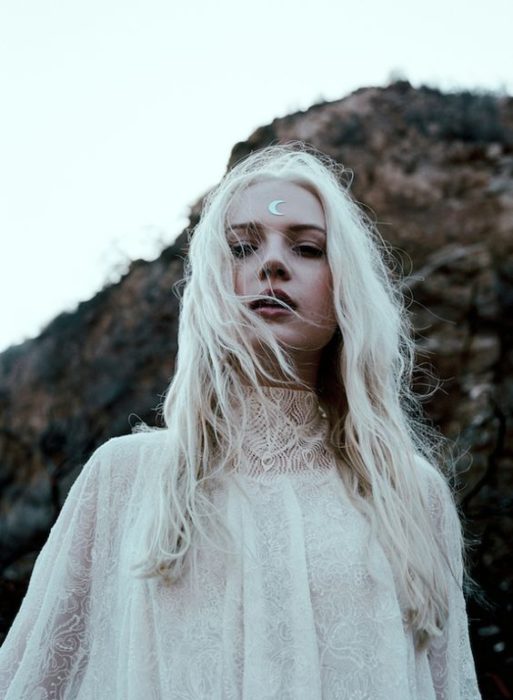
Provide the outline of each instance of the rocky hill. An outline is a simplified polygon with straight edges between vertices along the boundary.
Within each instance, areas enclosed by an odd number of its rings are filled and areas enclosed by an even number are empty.
[[[263,126],[233,148],[228,165],[263,145],[300,139],[329,154],[354,171],[352,192],[376,219],[381,232],[407,271],[406,291],[418,336],[419,362],[429,363],[442,385],[426,403],[426,412],[446,435],[455,440],[461,454],[461,499],[472,534],[480,537],[472,552],[473,572],[488,602],[471,602],[472,634],[484,698],[513,698],[513,565],[513,238],[513,98],[481,94],[448,94],[399,82],[384,88],[364,88],[339,101],[319,104]],[[129,432],[136,415],[151,424],[158,421],[158,404],[173,372],[179,302],[171,289],[182,278],[185,232],[153,262],[135,261],[120,282],[108,287],[72,312],[57,317],[40,336],[0,354],[0,522],[1,623],[5,632],[19,603],[34,560],[84,459],[106,438]],[[200,200],[191,208],[190,227],[195,225],[202,205]]]

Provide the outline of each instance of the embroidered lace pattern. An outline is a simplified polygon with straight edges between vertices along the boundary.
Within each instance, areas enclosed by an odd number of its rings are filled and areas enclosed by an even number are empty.
[[[450,617],[443,635],[422,652],[416,651],[410,630],[405,626],[390,566],[380,545],[370,537],[365,519],[353,506],[344,489],[335,458],[326,446],[326,425],[312,392],[267,388],[277,407],[269,422],[255,396],[248,392],[251,422],[238,468],[211,492],[233,535],[236,550],[229,556],[204,543],[197,543],[196,578],[189,569],[178,583],[170,586],[158,579],[134,579],[130,569],[144,511],[144,491],[164,442],[163,433],[139,434],[111,440],[95,452],[73,486],[62,511],[36,564],[27,595],[0,654],[0,697],[11,700],[476,700],[479,696],[468,638],[465,605],[457,580],[451,578]],[[462,572],[455,536],[456,515],[437,476],[418,471],[430,490],[431,513],[458,576]]]
[[[239,465],[239,471],[255,479],[268,481],[273,480],[281,475],[308,475],[310,481],[326,480],[326,471],[334,467],[334,456],[327,446],[328,432],[328,424],[314,392],[299,390],[262,387],[264,394],[273,399],[272,411],[268,413],[253,390],[246,388],[246,398],[251,420],[251,428],[245,437],[244,448]]]

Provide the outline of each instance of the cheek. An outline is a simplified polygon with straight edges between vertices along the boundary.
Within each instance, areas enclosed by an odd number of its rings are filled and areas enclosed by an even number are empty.
[[[255,292],[255,282],[258,278],[254,265],[247,261],[243,263],[235,264],[233,271],[233,280],[234,290],[237,295],[241,295],[250,294]]]
[[[234,290],[237,295],[245,294],[245,287],[244,278],[241,270],[235,265],[233,273],[233,280]]]
[[[322,276],[318,279],[312,292],[313,298],[317,300],[318,307],[322,314],[328,319],[335,320],[335,311],[333,301],[333,294],[331,272]]]

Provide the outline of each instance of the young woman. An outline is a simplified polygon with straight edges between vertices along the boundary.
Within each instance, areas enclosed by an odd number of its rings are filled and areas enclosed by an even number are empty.
[[[462,585],[462,538],[456,510],[439,466],[435,439],[419,418],[418,406],[410,390],[414,347],[399,288],[385,264],[380,240],[342,185],[342,169],[324,156],[297,143],[263,149],[234,167],[208,197],[191,241],[181,311],[176,369],[163,409],[167,427],[110,440],[94,453],[75,483],[36,564],[26,598],[1,652],[0,695],[8,700],[40,699],[321,700],[469,700],[480,697],[470,650]]]

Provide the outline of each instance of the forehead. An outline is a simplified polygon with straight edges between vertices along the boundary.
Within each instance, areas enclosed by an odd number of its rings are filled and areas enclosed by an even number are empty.
[[[232,225],[254,221],[258,221],[266,225],[274,226],[291,222],[301,223],[302,221],[325,227],[325,218],[322,206],[318,198],[311,192],[303,186],[284,180],[267,180],[252,184],[234,198],[229,208],[227,216],[227,222]]]

